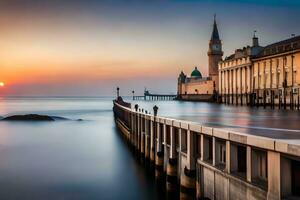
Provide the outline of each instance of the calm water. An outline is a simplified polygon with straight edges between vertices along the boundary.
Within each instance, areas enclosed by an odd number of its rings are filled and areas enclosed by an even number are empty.
[[[111,99],[75,99],[47,99],[28,98],[24,99],[0,99],[0,116],[23,113],[31,113],[46,114],[65,117],[72,119],[81,119],[85,121],[28,122],[0,122],[0,199],[126,199],[157,199],[157,193],[154,182],[139,164],[117,133],[113,118]]]
[[[112,102],[109,98],[1,98],[0,102],[0,116],[30,113],[44,114],[65,117],[73,120],[67,121],[45,122],[0,122],[0,199],[156,199],[164,197],[156,188],[154,179],[135,158],[117,132],[113,119]],[[195,121],[211,126],[215,126],[283,139],[292,139],[297,142],[300,137],[300,117],[299,112],[289,111],[284,112],[259,109],[251,109],[244,107],[236,107],[213,104],[169,101],[161,102],[141,102],[135,102],[151,111],[155,104],[159,106],[159,115]],[[82,118],[84,121],[75,121]]]

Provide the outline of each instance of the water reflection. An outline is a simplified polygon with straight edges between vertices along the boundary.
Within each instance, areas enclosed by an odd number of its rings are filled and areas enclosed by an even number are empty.
[[[26,114],[30,108],[22,106],[27,105],[36,113],[49,113],[70,118],[81,118],[86,120],[81,122],[75,121],[67,121],[44,123],[0,122],[0,182],[1,188],[0,193],[1,199],[158,199],[154,180],[150,179],[145,170],[135,159],[118,134],[113,119],[111,109],[112,104],[111,100],[88,100],[76,101],[71,100],[55,101],[43,99],[39,101],[35,100],[35,108],[31,102],[22,100],[19,105],[17,100],[0,102],[5,104],[6,113],[2,110],[1,115],[18,112]]]

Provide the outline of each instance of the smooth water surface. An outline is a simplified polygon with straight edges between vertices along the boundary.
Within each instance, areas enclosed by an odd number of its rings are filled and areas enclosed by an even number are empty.
[[[111,99],[95,98],[21,98],[7,98],[0,101],[0,115],[5,115],[30,113],[45,114],[66,117],[74,120],[66,121],[44,122],[0,122],[0,199],[157,199],[157,194],[153,181],[147,174],[144,169],[136,160],[118,133],[113,120],[112,103]],[[83,121],[76,121],[76,119],[83,119]]]
[[[8,122],[0,121],[0,199],[106,199],[153,199],[164,198],[161,192],[157,190],[154,179],[137,160],[118,133],[115,125],[112,110],[112,98],[1,98],[0,103],[0,116],[35,113],[69,118],[72,120],[49,122]],[[278,111],[204,103],[168,101],[135,101],[131,104],[137,104],[151,112],[154,105],[159,105],[159,115],[180,119],[194,121],[209,126],[218,127],[281,139],[288,139],[292,141],[300,141],[300,118],[299,111]]]

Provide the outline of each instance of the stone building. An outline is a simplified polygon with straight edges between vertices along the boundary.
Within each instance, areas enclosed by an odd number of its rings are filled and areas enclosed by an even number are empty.
[[[276,105],[286,107],[288,106],[292,108],[299,107],[299,99],[300,77],[299,71],[300,69],[300,36],[292,37],[292,38],[269,45],[264,48],[263,51],[254,58],[253,59],[253,81],[254,89],[253,91],[256,97],[256,104],[261,105],[269,105],[273,106]]]
[[[300,98],[299,100],[300,76],[298,70],[300,63],[300,36],[295,37],[263,47],[259,46],[258,39],[254,34],[252,47],[248,46],[242,49],[238,49],[230,56],[219,62],[219,94],[223,103],[249,105],[261,105],[265,106],[269,105],[272,107],[277,106],[282,107],[299,108]]]
[[[209,77],[203,77],[200,71],[199,71],[196,66],[194,70],[189,78],[185,73],[181,72],[178,78],[178,86],[177,93],[178,99],[183,100],[207,101],[214,101],[216,98],[218,92],[218,88],[219,84],[218,83],[219,79],[218,68],[218,64],[222,59],[223,53],[222,48],[222,44],[220,39],[216,21],[216,18],[214,18],[213,31],[209,42],[208,59],[208,65]]]
[[[259,45],[258,38],[254,35],[252,43],[252,46],[242,47],[244,48],[235,50],[235,53],[227,57],[222,61],[219,62],[219,92],[221,99],[222,103],[239,104],[250,104],[252,91],[253,91],[252,70],[252,58],[258,54],[263,48]]]

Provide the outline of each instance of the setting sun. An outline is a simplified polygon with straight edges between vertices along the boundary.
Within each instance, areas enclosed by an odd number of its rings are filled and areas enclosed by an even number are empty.
[[[5,83],[4,85],[4,82],[0,82],[0,87],[4,87]]]

